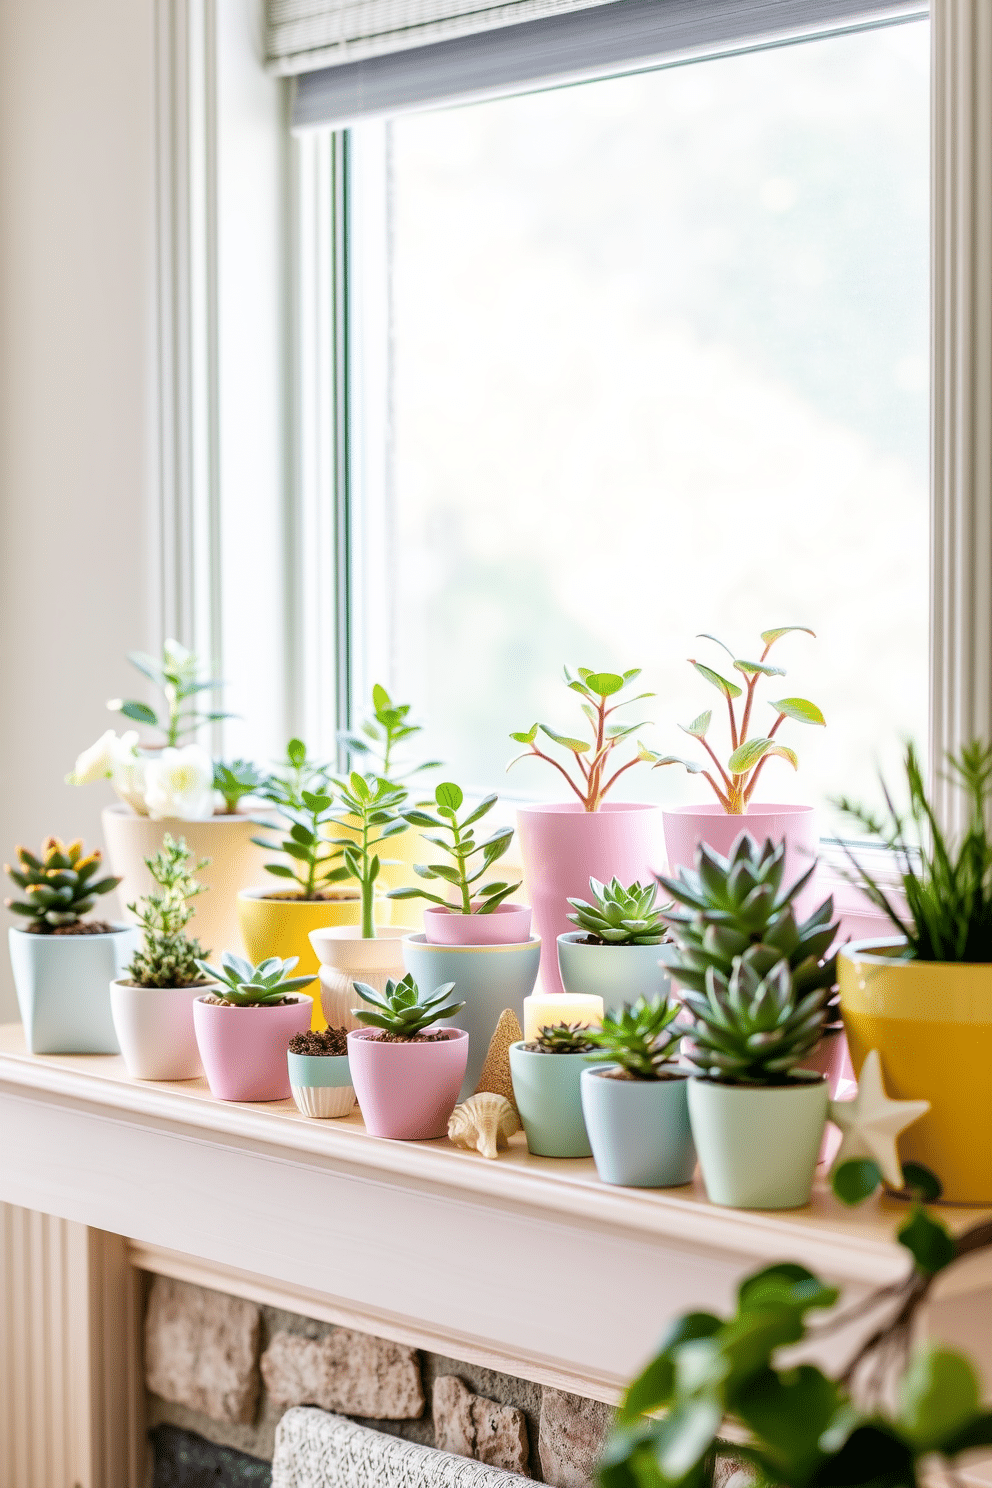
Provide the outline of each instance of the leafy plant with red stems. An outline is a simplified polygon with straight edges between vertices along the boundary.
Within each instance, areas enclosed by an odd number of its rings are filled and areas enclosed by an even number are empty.
[[[774,644],[784,635],[799,631],[815,637],[815,633],[807,627],[787,626],[761,632],[764,648],[758,661],[741,660],[717,637],[704,634],[700,638],[711,640],[731,656],[733,667],[745,678],[743,688],[698,660],[689,657],[690,663],[702,677],[721,692],[727,704],[732,752],[724,766],[706,738],[713,718],[711,710],[706,710],[687,726],[679,727],[702,744],[716,769],[717,778],[709,770],[691,761],[679,761],[690,771],[704,775],[727,814],[738,815],[745,813],[765,764],[770,757],[781,757],[798,769],[798,759],[794,751],[778,742],[775,736],[786,718],[812,725],[825,725],[825,720],[818,706],[804,698],[787,697],[771,703],[778,715],[766,735],[749,737],[757,684],[762,677],[785,676],[785,669],[768,664],[767,658]],[[670,756],[654,761],[654,767],[673,762]],[[743,697],[739,712],[735,704]]]

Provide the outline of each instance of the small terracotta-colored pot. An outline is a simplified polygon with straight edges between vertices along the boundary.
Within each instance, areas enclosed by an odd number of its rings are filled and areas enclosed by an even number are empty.
[[[257,1102],[288,1099],[292,1094],[287,1059],[288,1045],[293,1036],[310,1028],[312,998],[297,993],[293,1002],[276,1005],[240,1007],[208,1002],[201,996],[193,1004],[193,1016],[198,1048],[211,1091],[215,1098],[228,1101]]]
[[[352,1080],[367,1131],[372,1135],[403,1140],[427,1140],[445,1137],[449,1118],[457,1101],[467,1065],[469,1034],[461,1029],[444,1029],[444,1040],[390,1042],[374,1038],[374,1030],[365,1028],[348,1032],[348,1055]]]
[[[499,944],[524,944],[529,940],[532,912],[529,905],[502,903],[489,913],[462,914],[440,906],[430,906],[424,912],[424,932],[428,944],[445,945],[481,946]]]

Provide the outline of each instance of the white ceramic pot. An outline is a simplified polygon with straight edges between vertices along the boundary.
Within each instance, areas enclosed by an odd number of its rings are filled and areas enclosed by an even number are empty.
[[[355,1030],[364,1026],[350,1010],[362,1004],[352,984],[361,980],[380,993],[384,992],[387,979],[400,980],[405,973],[402,941],[410,932],[406,926],[379,926],[374,939],[362,939],[358,926],[334,926],[311,931],[309,939],[321,963],[319,972],[321,1004],[328,1026]]]
[[[210,863],[195,875],[207,890],[193,901],[195,912],[188,931],[199,940],[209,956],[219,957],[225,949],[244,954],[237,909],[238,891],[267,878],[263,864],[272,857],[250,841],[260,830],[246,814],[217,815],[206,821],[189,821],[173,818],[156,821],[138,815],[121,803],[103,809],[102,825],[109,866],[122,880],[117,890],[126,922],[136,922],[127,907],[156,887],[143,860],[160,850],[165,833],[185,840],[196,861],[209,857]]]
[[[27,932],[12,926],[9,930],[10,957],[27,1048],[32,1054],[117,1054],[119,1049],[111,1012],[109,981],[121,976],[139,944],[139,933],[130,926],[117,925],[110,933],[57,936]]]
[[[204,1074],[197,1044],[193,1018],[193,1004],[197,997],[215,990],[219,984],[203,982],[184,988],[162,988],[133,986],[121,978],[110,983],[110,1000],[114,1026],[129,1075],[135,1079],[176,1081],[197,1078]]]

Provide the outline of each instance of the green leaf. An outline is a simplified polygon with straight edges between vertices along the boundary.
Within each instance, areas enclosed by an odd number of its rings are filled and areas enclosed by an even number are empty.
[[[306,746],[300,739],[296,738],[290,740],[287,746],[287,757],[289,761],[295,768],[299,768],[305,764],[306,760]]]
[[[820,709],[813,703],[806,699],[790,697],[779,700],[770,704],[780,713],[794,720],[807,724],[825,726],[825,719]]]
[[[798,770],[798,759],[795,751],[769,738],[759,738],[746,741],[733,751],[728,761],[728,769],[733,774],[747,774],[764,756],[778,756],[786,759]]]
[[[956,1252],[955,1242],[944,1226],[920,1207],[916,1207],[909,1218],[897,1232],[897,1238],[913,1255],[917,1269],[925,1274],[934,1274],[945,1268],[954,1260]]]
[[[785,669],[772,666],[767,664],[734,659],[733,666],[746,676],[750,677],[755,675],[786,676]]]
[[[691,658],[690,663],[705,680],[722,692],[725,697],[732,699],[742,696],[742,689],[712,669]]]
[[[797,626],[787,626],[761,632],[761,639],[768,647],[786,634],[796,632],[805,633],[815,638],[815,633],[807,627]]]
[[[292,870],[288,865],[276,863],[264,865],[267,871],[271,874],[278,877],[295,879],[295,875]]]
[[[672,755],[660,756],[643,745],[638,746],[638,760],[652,764],[652,768],[656,768],[674,764],[680,765],[690,773],[699,773],[703,770],[703,766],[696,762]]]
[[[980,1399],[979,1383],[972,1365],[962,1354],[930,1343],[915,1350],[899,1382],[899,1423],[911,1438],[919,1451],[925,1452],[938,1449],[941,1443],[961,1429],[978,1410]]]
[[[113,709],[133,721],[153,726],[159,726],[158,716],[152,708],[142,702],[131,700],[120,700]]]
[[[721,1320],[712,1314],[699,1312],[686,1314],[676,1319],[662,1340],[659,1352],[647,1367],[629,1385],[619,1409],[620,1419],[629,1420],[655,1410],[669,1402],[674,1386],[674,1352],[680,1345],[697,1339],[712,1337],[721,1327]]]
[[[840,1404],[840,1393],[836,1384],[817,1367],[807,1364],[780,1374],[768,1368],[751,1378],[735,1400],[735,1412],[766,1450],[771,1449],[784,1468],[781,1481],[793,1483],[804,1480],[822,1457],[819,1439],[834,1417]]]
[[[435,798],[438,806],[454,812],[460,808],[464,800],[463,792],[458,785],[450,782],[446,782],[438,785],[435,792]]]
[[[486,796],[464,820],[462,824],[463,829],[473,825],[487,815],[498,800],[496,793]]]
[[[588,675],[583,679],[586,685],[592,692],[601,697],[611,696],[621,690],[625,684],[623,677],[616,674],[606,673],[593,673]]]
[[[591,744],[587,741],[579,740],[558,734],[543,724],[539,727],[552,741],[577,753],[587,752],[591,748]]]
[[[905,1188],[920,1202],[929,1203],[937,1202],[942,1197],[943,1187],[941,1181],[929,1168],[914,1162],[904,1162],[902,1168]]]
[[[873,1160],[866,1158],[848,1160],[831,1172],[831,1183],[834,1193],[843,1203],[853,1206],[863,1201],[876,1191],[882,1180],[881,1170]]]
[[[539,726],[535,723],[530,730],[526,732],[513,732],[508,736],[516,742],[528,744],[533,743],[536,738]]]
[[[681,730],[698,739],[704,739],[712,721],[712,710],[707,710],[702,713],[688,726],[678,725]]]

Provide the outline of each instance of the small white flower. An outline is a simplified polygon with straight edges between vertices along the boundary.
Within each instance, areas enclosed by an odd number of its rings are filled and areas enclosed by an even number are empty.
[[[65,777],[67,783],[75,785],[85,785],[111,776],[114,756],[114,745],[118,742],[116,732],[112,729],[106,731],[97,741],[77,757],[73,771]]]
[[[138,733],[131,729],[114,742],[112,753],[112,764],[111,781],[115,794],[139,814],[146,815],[145,784],[146,759],[137,753]]]
[[[165,748],[159,754],[144,761],[144,803],[149,815],[156,820],[172,817],[188,820],[206,820],[213,816],[213,763],[206,750],[196,744],[178,748]]]

